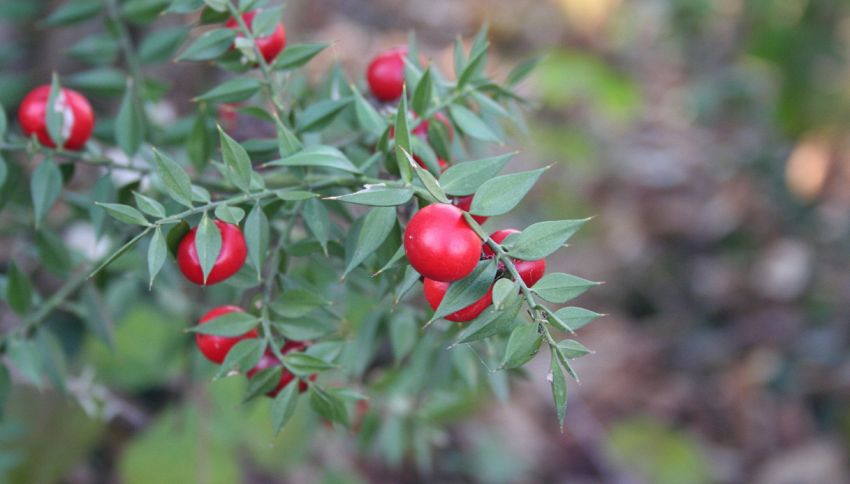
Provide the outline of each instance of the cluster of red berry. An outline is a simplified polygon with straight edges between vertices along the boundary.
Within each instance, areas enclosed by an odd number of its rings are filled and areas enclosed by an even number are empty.
[[[489,246],[482,246],[482,242],[466,221],[461,210],[454,206],[446,204],[434,204],[426,207],[415,214],[407,225],[404,235],[404,244],[406,255],[410,263],[424,278],[424,291],[426,299],[433,309],[437,308],[448,290],[451,282],[457,281],[471,274],[480,260],[493,258],[495,254]],[[521,278],[527,286],[531,287],[544,275],[546,266],[545,259],[531,261],[514,260],[514,264]],[[447,316],[447,320],[458,322],[472,321],[492,303],[492,286],[482,298],[470,305]],[[506,229],[494,232],[490,237],[498,244],[511,234],[520,232],[514,229]],[[502,271],[498,271],[497,278],[504,276]]]

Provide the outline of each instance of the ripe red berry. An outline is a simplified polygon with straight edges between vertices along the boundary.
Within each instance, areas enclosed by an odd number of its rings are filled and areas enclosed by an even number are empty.
[[[248,378],[252,378],[258,372],[262,370],[275,367],[280,366],[280,362],[272,351],[267,350],[255,367],[250,370],[246,374]],[[273,389],[266,393],[267,396],[274,397],[284,388],[295,379],[295,376],[289,371],[284,368],[281,373],[280,379],[277,386]],[[287,341],[281,349],[281,353],[285,355],[291,351],[303,351],[310,345],[306,342],[294,341]],[[302,380],[298,380],[299,392],[304,393],[308,388],[308,384]],[[315,381],[318,376],[312,375],[307,378],[311,381]]]
[[[377,99],[386,102],[398,100],[402,94],[405,79],[404,72],[405,63],[404,60],[407,55],[407,47],[398,47],[389,50],[377,55],[370,63],[367,69],[367,79],[370,89]]]
[[[454,198],[452,201],[453,205],[457,206],[459,208],[464,211],[469,212],[474,195],[469,195],[462,197]],[[473,218],[477,223],[482,224],[486,222],[490,217],[478,215],[473,215]],[[485,245],[485,250],[488,249]]]
[[[285,47],[286,43],[286,33],[283,25],[278,23],[274,31],[269,35],[262,37],[256,38],[256,44],[263,57],[267,63],[271,63]],[[258,12],[256,9],[243,14],[242,17],[249,29],[251,29],[253,19]],[[241,29],[238,22],[235,18],[230,18],[225,24],[226,27],[239,31]],[[240,33],[236,36],[241,36],[244,34]]]
[[[545,259],[530,261],[513,259],[515,267],[520,276],[527,286],[531,287],[542,278],[545,273],[546,267]],[[521,231],[513,229],[504,229],[493,232],[490,236],[495,242],[500,244],[510,235]],[[483,252],[486,257],[490,258],[495,255],[493,251],[486,243],[483,247]]]
[[[439,281],[450,282],[464,278],[472,272],[480,259],[481,251],[481,241],[463,218],[463,212],[456,207],[446,204],[432,204],[418,211],[409,221],[404,234],[404,245],[408,261],[422,276]]]
[[[252,330],[240,336],[228,337],[206,334],[196,333],[195,337],[197,347],[206,358],[214,363],[221,364],[225,359],[227,354],[235,344],[244,339],[256,338],[258,335],[257,329]],[[236,306],[228,305],[215,308],[208,312],[200,319],[199,324],[203,324],[226,314],[234,312],[245,312],[242,308]]]
[[[247,248],[242,232],[239,227],[216,219],[215,223],[221,233],[221,249],[214,265],[207,278],[206,285],[213,285],[229,278],[241,269],[247,257]],[[195,238],[197,226],[186,234],[179,244],[177,254],[177,261],[181,271],[188,280],[199,285],[204,285],[203,273],[195,245]]]
[[[56,109],[61,110],[63,118],[62,133],[65,140],[63,147],[70,150],[77,150],[82,149],[90,137],[94,126],[94,115],[91,105],[83,95],[76,91],[62,87],[55,103]],[[19,108],[18,116],[22,131],[28,137],[35,133],[41,144],[52,148],[56,146],[48,133],[46,121],[47,108],[51,85],[42,85],[30,91],[22,101]]]
[[[467,322],[473,320],[492,304],[492,284],[486,294],[481,298],[472,304],[445,317],[445,319],[456,322]],[[425,297],[431,307],[436,310],[442,300],[451,283],[436,281],[425,277],[423,284]]]

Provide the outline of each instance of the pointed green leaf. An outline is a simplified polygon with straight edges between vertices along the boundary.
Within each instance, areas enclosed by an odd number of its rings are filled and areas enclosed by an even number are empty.
[[[200,265],[203,272],[203,280],[205,285],[209,275],[217,260],[221,250],[222,242],[221,234],[218,227],[208,215],[205,211],[197,228],[194,241]]]
[[[490,260],[480,262],[472,273],[463,279],[455,282],[450,285],[443,298],[431,319],[432,321],[453,313],[468,306],[482,298],[490,289],[496,275],[497,267],[494,261]]]
[[[301,44],[287,45],[285,50],[276,58],[272,68],[276,70],[293,69],[301,66],[305,64],[325,49],[330,44],[317,43],[313,44]]]
[[[155,277],[161,269],[166,259],[168,251],[166,243],[160,227],[158,225],[153,235],[148,249],[147,260],[148,268],[150,277],[149,282],[149,287],[152,287]]]
[[[576,220],[547,221],[536,223],[528,227],[519,234],[514,235],[505,247],[511,257],[524,260],[536,260],[544,258],[565,245],[566,241],[585,223],[590,219]]]
[[[97,205],[102,207],[114,218],[124,223],[145,226],[151,225],[150,224],[141,212],[130,206],[121,204],[111,203],[102,203],[98,202]]]
[[[275,398],[271,406],[272,420],[272,428],[275,435],[277,435],[291,418],[296,409],[299,395],[298,385],[293,383],[288,385],[281,390]]]
[[[570,332],[578,330],[603,315],[580,307],[564,307],[555,312],[555,316],[558,321],[557,328],[563,331]]]
[[[217,317],[204,323],[191,327],[189,331],[197,333],[231,337],[243,335],[256,327],[260,321],[256,316],[243,312],[232,312]]]
[[[349,203],[371,206],[394,206],[403,205],[410,201],[413,195],[413,189],[405,188],[388,187],[384,185],[371,185],[360,191],[335,197],[331,197],[328,199]]]
[[[253,207],[246,220],[244,230],[245,238],[248,251],[248,257],[254,267],[256,268],[258,281],[261,280],[262,267],[265,260],[268,249],[270,235],[269,222],[259,202]]]
[[[462,131],[471,137],[485,141],[502,142],[499,138],[483,120],[470,110],[458,104],[452,104],[449,108],[452,117],[459,128]]]
[[[395,147],[395,156],[400,175],[403,180],[411,183],[413,175],[406,153],[412,153],[410,128],[408,122],[407,92],[405,87],[399,103],[394,127]]]
[[[155,160],[158,173],[164,184],[168,193],[172,199],[185,206],[192,208],[192,186],[190,178],[183,168],[176,162],[165,154],[154,149]]]
[[[232,29],[226,28],[219,28],[206,32],[197,39],[177,57],[176,61],[203,61],[215,59],[229,50],[234,41],[236,34]]]
[[[546,169],[542,168],[536,170],[504,175],[493,178],[483,183],[475,193],[469,212],[476,215],[493,216],[504,214],[515,208],[531,189],[542,174]]]
[[[354,251],[344,273],[345,276],[350,272],[381,246],[396,224],[397,216],[396,211],[394,207],[375,207],[365,217],[362,227],[358,235]]]
[[[128,81],[115,123],[115,132],[116,142],[123,152],[129,156],[133,156],[138,150],[144,138],[145,131],[144,118],[141,106],[138,105],[131,79],[128,79]]]
[[[550,364],[550,373],[548,378],[550,383],[555,407],[560,427],[563,429],[564,420],[566,409],[567,394],[566,383],[564,376],[555,357],[552,357]]]
[[[16,313],[20,315],[24,314],[30,309],[32,300],[32,287],[28,278],[18,267],[14,262],[9,261],[6,285],[6,301],[10,308]]]
[[[562,304],[582,294],[590,288],[599,284],[575,276],[563,273],[551,273],[546,275],[542,278],[532,287],[532,291],[544,299],[550,302]]]
[[[463,196],[473,194],[484,183],[497,175],[516,153],[509,153],[494,157],[471,161],[457,163],[448,168],[440,177],[440,184],[447,194],[455,196]]]
[[[313,146],[308,147],[293,155],[279,160],[272,161],[266,164],[268,166],[311,166],[336,169],[353,173],[359,173],[359,169],[338,149],[330,146]]]
[[[62,192],[62,176],[59,168],[51,159],[46,159],[37,167],[33,174],[30,182],[31,188],[31,194],[34,211],[35,224],[36,228],[40,227],[48,212],[58,199]]]
[[[216,373],[215,378],[220,378],[226,375],[232,371],[242,372],[246,372],[254,367],[261,359],[266,349],[266,340],[259,338],[245,338],[236,343],[228,352],[224,360]]]
[[[524,365],[532,359],[538,352],[542,341],[542,337],[538,330],[538,324],[534,323],[528,323],[520,325],[512,331],[511,335],[508,340],[501,366],[502,368],[507,369],[516,368]]]
[[[140,193],[134,191],[133,194],[137,207],[143,212],[155,218],[163,218],[167,216],[164,206],[156,200]]]
[[[239,102],[247,100],[259,91],[261,87],[261,83],[256,79],[244,77],[238,77],[229,80],[207,91],[193,99],[197,102],[204,101],[222,103]]]
[[[250,191],[251,185],[251,180],[253,171],[251,162],[246,149],[225,133],[219,125],[218,129],[220,134],[222,155],[227,168],[228,179],[244,192]]]

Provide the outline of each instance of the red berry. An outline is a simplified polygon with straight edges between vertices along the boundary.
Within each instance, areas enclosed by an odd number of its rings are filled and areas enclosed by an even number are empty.
[[[262,370],[275,367],[280,366],[280,362],[272,351],[267,350],[255,367],[247,372],[247,377],[252,378],[258,372]],[[277,386],[273,389],[266,393],[267,396],[274,397],[284,388],[295,379],[294,375],[286,369],[282,369],[280,379]],[[281,349],[281,353],[284,355],[291,351],[302,351],[310,345],[306,342],[294,341],[287,341]],[[308,385],[304,380],[299,380],[299,392],[303,393],[308,389]],[[316,381],[317,375],[311,375],[307,378],[311,381]]]
[[[256,44],[263,57],[267,63],[271,63],[285,47],[286,43],[286,33],[283,25],[278,23],[274,31],[269,35],[262,37],[256,39]],[[258,12],[256,9],[243,14],[242,17],[249,29],[251,29],[253,19]],[[234,18],[230,18],[225,24],[226,27],[237,31],[241,30],[238,21]],[[238,36],[244,35],[239,32]]]
[[[219,220],[214,221],[220,232],[222,241],[220,252],[212,269],[208,275],[206,285],[213,285],[229,278],[241,269],[247,257],[247,248],[242,232],[239,227]],[[188,280],[199,285],[204,285],[202,270],[195,245],[195,238],[197,226],[186,234],[178,246],[177,261],[181,271]]]
[[[481,251],[481,241],[463,218],[463,212],[456,207],[446,204],[434,204],[421,209],[412,217],[405,230],[404,237],[404,245],[408,261],[422,276],[439,281],[450,282],[464,278],[472,272],[480,259]]]
[[[531,287],[542,278],[545,273],[546,267],[545,259],[530,261],[513,259],[515,267],[520,276],[527,286]],[[495,242],[500,244],[510,235],[521,231],[513,229],[504,229],[493,232],[490,236]],[[493,251],[486,243],[483,247],[483,252],[486,257],[490,258],[495,255]]]
[[[462,197],[454,198],[452,201],[454,205],[464,211],[469,212],[474,195],[469,195]],[[480,224],[484,224],[490,217],[478,215],[473,215],[473,219]],[[485,251],[489,248],[485,246]]]
[[[370,63],[367,69],[367,79],[370,89],[377,99],[387,102],[399,99],[402,94],[405,79],[404,72],[405,63],[404,60],[407,55],[407,47],[398,47],[384,52],[376,56]]]
[[[235,344],[244,339],[255,338],[259,335],[256,329],[252,330],[240,336],[232,337],[228,337],[206,334],[196,333],[195,337],[197,347],[206,358],[214,363],[221,364],[225,359],[227,354]],[[234,312],[244,312],[244,310],[236,306],[228,305],[215,308],[208,312],[200,319],[199,324],[203,324],[226,314]]]
[[[82,149],[90,137],[94,126],[94,115],[91,105],[83,95],[76,91],[66,88],[62,88],[55,104],[57,109],[61,109],[63,117],[62,133],[65,139],[64,148],[71,150],[77,150]],[[51,89],[51,85],[42,85],[30,91],[22,101],[19,108],[18,117],[23,133],[28,137],[35,133],[41,144],[52,148],[56,146],[48,133],[46,121],[47,106]]]
[[[467,322],[473,320],[492,304],[492,284],[486,294],[481,298],[472,304],[445,317],[445,319],[456,322]],[[436,310],[442,300],[451,283],[436,281],[425,277],[423,285],[425,297],[431,307]]]

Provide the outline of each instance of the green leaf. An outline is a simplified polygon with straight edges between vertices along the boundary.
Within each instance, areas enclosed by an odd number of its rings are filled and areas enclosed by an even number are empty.
[[[251,162],[247,152],[241,145],[223,131],[220,126],[218,126],[221,142],[222,155],[227,168],[228,179],[244,192],[249,192],[251,187],[251,180],[253,171]]]
[[[340,112],[352,103],[353,98],[348,97],[340,99],[328,99],[320,101],[309,106],[297,116],[297,122],[298,132],[307,132],[317,130],[328,125]]]
[[[581,295],[591,287],[599,284],[571,275],[563,273],[551,273],[546,275],[542,278],[532,287],[532,291],[547,301],[561,304]]]
[[[524,260],[536,260],[544,258],[565,245],[566,241],[581,227],[590,219],[576,220],[547,221],[536,223],[528,227],[519,234],[513,235],[505,247],[511,257]]]
[[[485,41],[479,45],[481,46],[474,46],[470,52],[470,58],[463,70],[458,77],[457,85],[458,89],[462,88],[474,78],[480,74],[486,62],[487,56],[487,49],[489,44]]]
[[[321,416],[331,422],[339,423],[347,427],[348,425],[348,416],[343,402],[337,397],[325,391],[316,385],[310,387],[309,394],[311,407]]]
[[[144,213],[156,218],[163,218],[167,216],[166,210],[163,205],[154,199],[134,191],[133,194],[137,207]]]
[[[261,359],[266,349],[266,340],[259,338],[245,338],[236,343],[228,352],[224,360],[216,373],[215,378],[220,378],[226,375],[232,371],[246,372],[254,367]]]
[[[453,51],[453,58],[454,68],[455,74],[459,77],[463,69],[466,62],[466,57],[464,51],[463,42],[459,35],[456,39]]]
[[[260,395],[265,394],[274,389],[279,383],[283,369],[279,366],[274,367],[261,370],[252,376],[249,380],[248,386],[242,402],[246,402]]]
[[[150,277],[149,282],[149,288],[152,287],[155,278],[161,269],[166,259],[168,251],[165,239],[161,231],[161,227],[157,226],[150,242],[147,255],[147,259],[148,269]]]
[[[32,300],[32,287],[28,278],[17,266],[14,262],[9,261],[6,286],[6,299],[7,303],[12,310],[19,315],[23,315],[30,309]]]
[[[505,308],[500,311],[491,307],[474,320],[458,335],[456,344],[468,343],[474,341],[483,339],[501,333],[511,331],[520,324],[524,324],[523,320],[517,317],[522,306],[522,300],[518,297],[514,297],[505,303]]]
[[[359,173],[359,169],[338,149],[330,146],[321,145],[317,146],[308,147],[295,154],[285,158],[267,163],[266,166],[310,166],[336,169],[352,173]]]
[[[550,374],[548,378],[549,379],[554,402],[560,427],[563,429],[564,419],[566,411],[567,394],[566,383],[563,373],[560,368],[556,359],[553,357],[550,363]]]
[[[258,10],[249,27],[252,34],[256,37],[264,37],[272,34],[282,18],[283,6],[276,6],[274,7]]]
[[[383,206],[385,207],[403,205],[410,201],[413,195],[413,189],[405,188],[388,187],[384,185],[371,185],[357,192],[335,197],[330,197],[327,199],[350,203],[371,206]]]
[[[42,266],[52,272],[64,276],[70,271],[72,264],[71,257],[66,242],[47,230],[39,230],[36,235],[36,240],[39,258]]]
[[[207,121],[205,105],[202,105],[193,123],[191,131],[186,140],[186,148],[187,154],[192,164],[200,171],[206,167],[212,154],[213,147],[212,134]]]
[[[208,215],[204,212],[196,232],[194,241],[200,265],[203,272],[203,280],[205,286],[208,277],[220,253],[222,244],[221,234],[218,227]]]
[[[275,195],[280,199],[284,201],[302,201],[319,197],[319,195],[315,193],[303,190],[285,189],[275,191]]]
[[[458,104],[454,104],[449,107],[451,115],[459,129],[471,137],[485,141],[502,142],[499,138],[483,120],[470,110]]]
[[[0,194],[2,194],[4,185],[8,175],[8,168],[7,163],[4,158],[0,154]]]
[[[407,152],[403,152],[408,161],[410,169],[415,173],[422,184],[433,198],[439,202],[444,203],[450,203],[450,202],[439,183],[429,171],[419,166]]]
[[[111,216],[120,221],[129,224],[144,226],[151,225],[141,212],[130,206],[116,203],[103,203],[97,202],[97,205],[103,207]]]
[[[0,419],[4,419],[5,415],[5,407],[11,393],[12,380],[8,369],[5,364],[0,364]]]
[[[494,157],[477,160],[458,163],[451,166],[440,176],[440,184],[446,193],[453,196],[464,196],[472,194],[484,183],[497,175],[516,153],[509,153]]]
[[[217,86],[194,98],[197,103],[201,101],[227,103],[225,102],[240,102],[248,99],[258,92],[261,88],[261,83],[254,78],[238,77],[229,80]]]
[[[445,294],[440,304],[431,319],[432,321],[453,313],[470,305],[483,297],[488,291],[493,283],[497,269],[495,262],[491,260],[486,260],[479,263],[471,274],[464,278],[451,284]]]
[[[593,353],[578,341],[570,339],[565,339],[558,343],[557,346],[566,359],[573,359]]]
[[[520,325],[513,330],[508,340],[501,366],[504,369],[516,368],[524,365],[532,359],[538,352],[542,341],[542,337],[538,331],[538,324],[534,323],[528,323]]]
[[[115,60],[120,49],[118,42],[110,35],[104,34],[99,35],[91,35],[73,45],[68,51],[71,56],[84,62],[94,65],[111,65]]]
[[[206,32],[197,39],[177,57],[176,61],[205,61],[215,59],[229,50],[234,41],[236,34],[232,29],[226,28],[219,28]]]
[[[571,332],[578,330],[603,315],[580,307],[566,307],[560,309],[554,313],[554,319],[557,318],[553,322],[556,327],[562,331]]]
[[[517,206],[547,168],[542,168],[536,170],[504,175],[493,178],[483,183],[476,192],[470,207],[470,213],[477,215],[492,216],[505,214]]]
[[[291,418],[296,410],[299,394],[298,385],[293,383],[283,388],[274,399],[271,408],[271,412],[272,428],[275,435],[279,434],[282,429]]]
[[[370,103],[366,101],[358,90],[354,89],[355,103],[355,114],[359,123],[362,128],[376,137],[380,137],[388,127],[386,121]]]
[[[157,18],[165,9],[169,7],[171,0],[129,0],[122,5],[122,13],[123,17],[130,21],[137,23],[147,23]]]
[[[406,88],[405,86],[400,100],[394,125],[395,147],[395,155],[398,168],[402,179],[407,182],[411,182],[413,175],[406,153],[412,153],[410,128],[408,124],[408,113]]]
[[[504,305],[505,302],[512,294],[516,294],[518,288],[516,282],[506,278],[501,278],[496,281],[493,288],[493,304],[497,309],[501,309]]]
[[[166,155],[154,149],[155,160],[158,173],[164,184],[168,193],[172,199],[185,206],[192,208],[192,188],[191,181],[188,175],[179,164]]]
[[[46,159],[37,167],[33,174],[30,182],[31,186],[31,195],[34,211],[35,224],[36,228],[40,227],[48,212],[58,199],[62,191],[62,176],[58,166],[51,159]]]
[[[270,235],[269,226],[269,222],[259,202],[257,202],[247,217],[244,228],[244,232],[246,243],[248,250],[248,258],[257,270],[257,281],[261,280],[263,263],[265,260],[268,249]]]
[[[315,373],[335,368],[336,366],[314,356],[298,351],[293,351],[284,355],[284,362],[286,366],[293,374],[304,377],[308,376]]]
[[[225,204],[221,204],[216,207],[214,214],[217,219],[236,225],[245,217],[245,211],[241,208]]]
[[[400,361],[408,355],[413,349],[418,338],[419,328],[414,314],[408,311],[398,311],[398,313],[389,324],[390,341],[394,357],[396,362]]]
[[[79,1],[72,1],[66,2],[60,7],[53,11],[45,20],[46,25],[52,27],[64,25],[68,25],[91,19],[96,18],[103,7],[101,0],[81,0]]]
[[[45,117],[46,125],[49,136],[56,146],[63,146],[66,140],[65,125],[66,100],[59,83],[59,78],[57,74],[53,72],[51,86],[48,98]]]
[[[288,339],[299,341],[309,340],[324,337],[336,329],[332,321],[326,317],[315,319],[307,317],[296,318],[274,321],[273,324],[276,329]]]
[[[323,297],[312,292],[302,289],[291,289],[285,291],[270,305],[270,309],[282,317],[287,318],[297,318],[305,315],[317,308],[329,305],[331,303]]]
[[[256,316],[243,312],[232,312],[217,317],[204,323],[191,327],[189,331],[197,333],[231,337],[243,335],[256,327],[260,321]]]
[[[148,34],[140,43],[138,55],[141,62],[147,64],[162,62],[172,57],[177,48],[185,39],[188,34],[188,29],[182,26],[174,27],[158,29]]]
[[[344,276],[348,274],[381,246],[396,224],[397,216],[396,211],[394,207],[375,207],[365,217],[362,227],[358,235],[357,240],[353,254],[347,265]]]
[[[106,67],[88,70],[65,77],[65,84],[71,87],[101,95],[117,95],[123,93],[126,86],[126,74],[118,69]]]
[[[305,201],[303,209],[303,219],[311,232],[321,245],[324,252],[327,256],[327,244],[331,226],[331,222],[326,207],[317,199],[313,198]]]
[[[135,99],[132,81],[128,79],[128,83],[118,113],[115,124],[115,133],[116,141],[121,150],[129,156],[133,156],[138,150],[144,138],[145,127],[143,114]]]
[[[418,83],[414,91],[411,103],[414,112],[422,114],[426,113],[432,98],[432,80],[430,66],[423,74]]]
[[[316,42],[315,44],[301,44],[287,45],[284,51],[279,54],[272,66],[274,70],[293,69],[299,67],[305,64],[330,45]]]
[[[511,87],[516,85],[527,77],[540,63],[543,59],[543,56],[538,56],[526,60],[514,67],[508,75],[505,82],[507,86]]]

